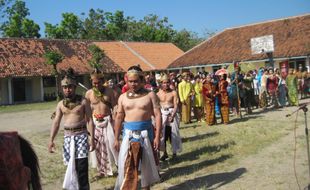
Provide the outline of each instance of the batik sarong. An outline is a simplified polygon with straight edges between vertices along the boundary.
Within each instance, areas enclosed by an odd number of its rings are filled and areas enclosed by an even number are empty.
[[[66,135],[64,138],[64,144],[63,148],[64,154],[63,154],[65,166],[66,164],[67,166],[63,184],[63,189],[68,189],[77,190],[79,189],[79,185],[78,178],[76,170],[76,165],[75,163],[76,159],[80,159],[87,158],[88,154],[88,138],[87,133],[81,133],[83,134],[71,135],[72,136]]]
[[[161,146],[161,150],[165,150],[165,141],[166,133],[165,135],[166,129],[166,127],[169,126],[171,127],[171,142],[172,150],[174,154],[182,151],[182,144],[180,135],[179,130],[179,123],[180,125],[179,119],[177,113],[175,116],[173,120],[173,122],[169,122],[168,118],[173,112],[174,108],[161,108],[162,118],[162,131]]]
[[[94,116],[93,120],[95,125],[95,148],[97,163],[97,169],[100,174],[104,176],[112,176],[113,174],[113,170],[112,165],[114,162],[117,166],[118,155],[118,153],[114,148],[114,131],[111,122],[110,116],[105,116],[102,121],[98,121]]]
[[[116,181],[115,190],[138,189],[138,169],[141,168],[141,187],[143,188],[149,186],[154,183],[160,180],[157,168],[155,163],[152,145],[153,140],[154,136],[152,126],[152,120],[147,121],[129,122],[124,122],[123,140],[120,149],[118,164],[118,177]]]

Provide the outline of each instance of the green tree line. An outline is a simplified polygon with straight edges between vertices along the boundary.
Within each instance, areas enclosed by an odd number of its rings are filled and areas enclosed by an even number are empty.
[[[214,32],[209,33],[202,37],[198,37],[197,33],[185,29],[178,31],[169,22],[167,17],[162,18],[154,14],[146,15],[143,19],[137,20],[133,17],[125,16],[123,11],[107,12],[100,9],[90,9],[87,14],[83,13],[79,15],[67,12],[62,14],[62,19],[59,23],[55,25],[45,22],[45,38],[56,39],[85,39],[109,41],[121,41],[152,42],[172,42],[181,49],[186,51],[199,43],[206,38],[214,34]],[[24,1],[16,0],[13,4],[12,0],[0,0],[0,13],[2,18],[0,30],[3,37],[36,38],[40,38],[40,29],[39,25],[29,18],[30,12]]]

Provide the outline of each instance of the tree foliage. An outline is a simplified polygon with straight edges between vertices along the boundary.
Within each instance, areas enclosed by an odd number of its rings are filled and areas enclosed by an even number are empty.
[[[142,20],[135,20],[133,17],[125,16],[123,11],[116,11],[113,13],[104,11],[100,9],[95,10],[91,8],[86,16],[84,12],[81,17],[77,16],[72,13],[63,13],[63,18],[60,24],[53,25],[45,22],[46,29],[45,30],[46,37],[50,38],[73,39],[87,39],[96,40],[117,41],[121,40],[126,41],[161,42],[172,42],[180,48],[185,51],[191,48],[201,42],[203,38],[199,38],[196,33],[185,30],[178,31],[174,29],[172,24],[170,24],[167,17],[161,18],[154,14],[147,15]]]
[[[10,37],[31,38],[39,38],[40,34],[39,33],[40,29],[39,25],[34,22],[34,21],[27,18],[26,17],[30,15],[29,9],[26,6],[25,2],[18,0],[10,7],[7,7],[5,11],[4,12],[8,20],[3,23],[2,22],[1,28],[0,28],[4,37]],[[2,1],[0,5],[5,5],[5,2],[10,2],[8,1]]]
[[[44,57],[46,60],[46,64],[54,66],[53,67],[53,71],[56,75],[57,73],[57,64],[61,62],[64,58],[64,57],[60,52],[51,50],[46,50],[45,55],[44,53]]]
[[[100,70],[102,67],[101,61],[105,56],[104,52],[97,46],[93,44],[94,45],[90,45],[89,48],[88,48],[92,55],[92,57],[89,61],[90,66],[95,69]]]

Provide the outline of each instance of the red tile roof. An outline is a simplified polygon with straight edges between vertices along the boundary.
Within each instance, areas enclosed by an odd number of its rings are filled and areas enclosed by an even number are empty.
[[[141,42],[124,42],[94,42],[97,46],[101,48],[105,53],[113,62],[118,64],[123,70],[127,70],[130,66],[139,64],[144,71],[157,70],[161,70],[166,69],[169,64],[174,60],[183,54],[184,52],[173,44],[171,43],[163,43]]]
[[[47,76],[52,74],[52,66],[46,65],[44,55],[46,49],[56,50],[62,53],[65,58],[62,62],[57,65],[58,70],[63,70],[71,67],[79,74],[89,74],[92,70],[87,61],[92,57],[87,47],[91,44],[95,44],[105,52],[106,56],[102,62],[104,66],[103,71],[107,73],[113,73],[124,72],[132,65],[140,64],[143,70],[147,71],[152,70],[159,70],[166,69],[169,64],[175,59],[184,53],[184,52],[172,44],[168,43],[118,42],[104,42],[81,40],[59,40],[36,39],[1,38],[0,41],[0,78],[14,76]]]
[[[264,54],[252,55],[250,42],[252,38],[269,35],[273,35],[274,47],[273,58],[280,58],[310,55],[310,14],[271,21],[233,28],[227,29],[200,44],[187,52],[182,56],[177,59],[167,67],[171,68],[175,68],[192,66],[213,64],[230,63],[234,61],[245,61],[266,59],[268,55]]]
[[[67,40],[59,40],[37,39],[23,39],[9,38],[0,39],[0,77],[19,76],[46,76],[51,75],[52,71],[52,66],[44,64],[46,61],[44,57],[45,50],[56,50],[63,54],[65,58],[62,62],[57,65],[58,70],[62,70],[71,67],[74,69],[77,74],[86,74],[91,72],[91,68],[88,63],[88,60],[92,57],[87,47],[92,43],[89,41]],[[119,66],[112,62],[109,58],[105,58],[103,61],[104,68],[103,69],[104,72],[121,72],[123,71]]]

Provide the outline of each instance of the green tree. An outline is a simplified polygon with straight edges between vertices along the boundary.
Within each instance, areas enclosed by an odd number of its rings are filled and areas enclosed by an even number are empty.
[[[60,98],[59,81],[59,75],[57,69],[57,64],[61,62],[64,58],[64,56],[59,52],[58,51],[46,50],[44,56],[44,57],[46,60],[45,64],[51,65],[53,66],[53,70],[52,73],[55,77],[56,81],[56,88],[57,100],[61,99]]]
[[[83,30],[83,27],[81,19],[76,15],[73,13],[63,13],[62,15],[63,19],[59,25],[58,24],[54,25],[45,22],[45,34],[47,38],[51,38],[70,39],[81,39]]]
[[[7,7],[6,11],[5,9],[5,14],[7,15],[8,19],[8,21],[6,21],[2,24],[0,28],[2,32],[4,37],[12,37],[31,38],[39,38],[40,36],[39,32],[40,28],[39,25],[34,22],[34,21],[27,18],[26,17],[30,15],[29,10],[26,6],[25,2],[17,0],[11,7]]]
[[[88,47],[88,48],[92,55],[92,58],[88,61],[90,66],[95,69],[100,70],[101,70],[102,66],[103,66],[101,62],[101,61],[105,56],[104,51],[102,50],[97,46],[93,44]]]
[[[185,29],[182,30],[176,33],[173,37],[172,42],[178,47],[184,51],[186,51],[192,48],[203,41],[203,39],[198,37],[198,35],[196,33],[189,31]]]
[[[107,22],[107,23],[104,30],[108,40],[126,40],[127,38],[126,39],[128,29],[128,25],[130,21],[131,23],[131,17],[125,17],[123,11],[116,11],[114,14],[110,12],[106,12],[105,15]]]
[[[95,10],[94,9],[90,9],[88,15],[88,17],[83,20],[83,29],[82,38],[85,39],[103,40],[107,39],[107,38],[104,31],[105,29],[106,22],[106,18],[103,10],[99,9]],[[85,13],[81,14],[84,15],[84,14]]]

